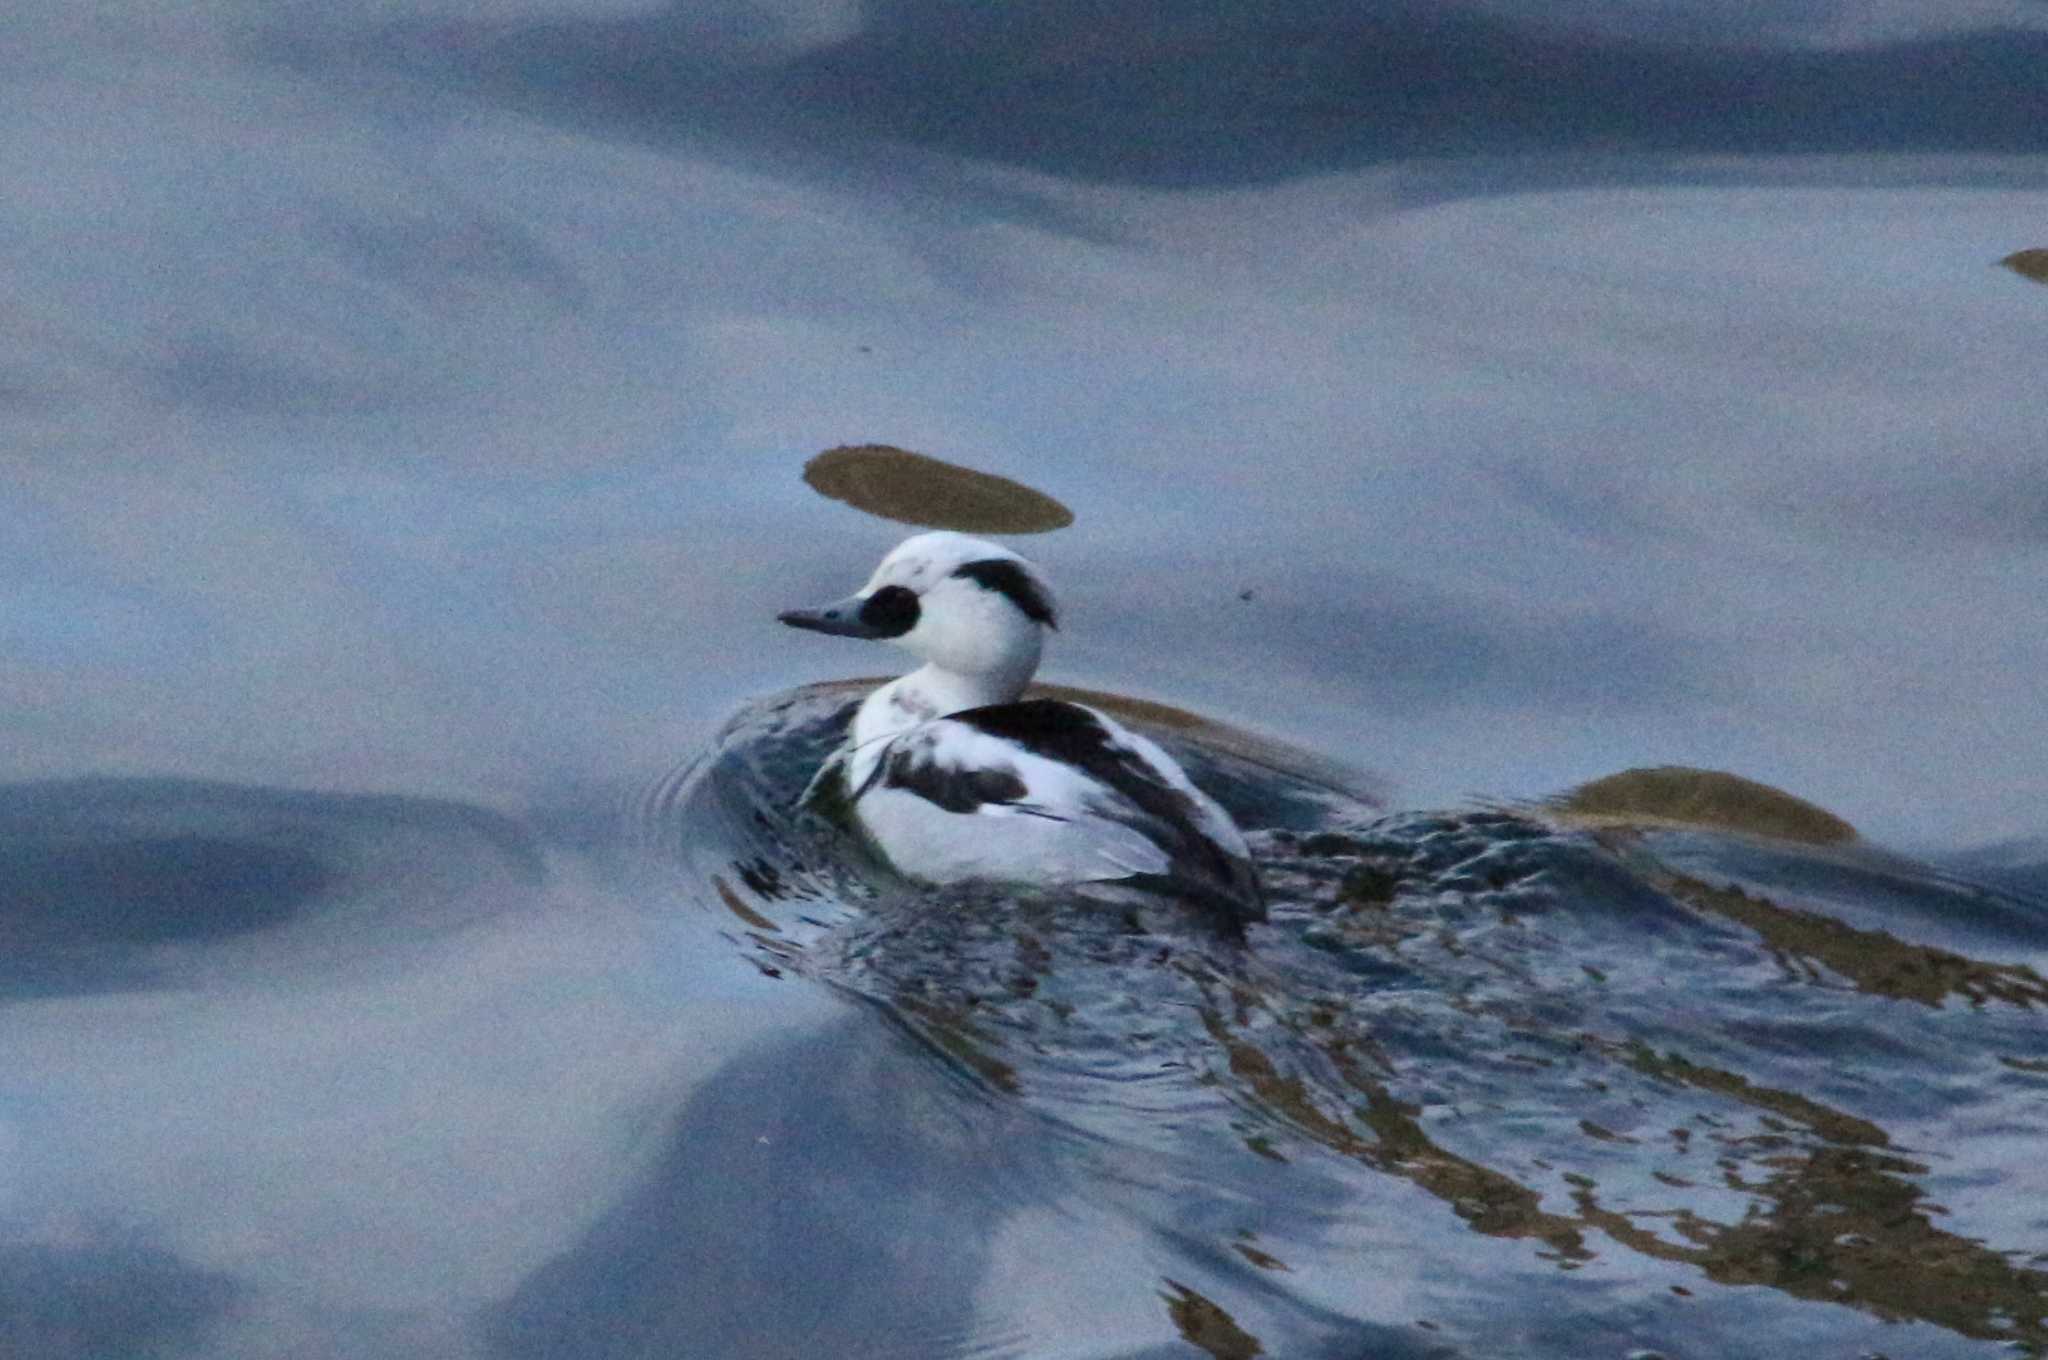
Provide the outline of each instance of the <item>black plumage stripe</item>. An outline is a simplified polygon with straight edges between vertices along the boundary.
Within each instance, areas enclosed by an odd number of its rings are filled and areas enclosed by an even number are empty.
[[[1020,563],[1011,559],[991,558],[969,562],[955,569],[951,575],[971,580],[1008,598],[1030,619],[1056,629],[1055,611],[1049,597]]]
[[[890,750],[879,773],[884,786],[914,793],[948,812],[965,814],[974,812],[984,805],[1013,803],[1024,797],[1028,788],[1014,770],[1006,767],[958,767],[934,760],[929,744],[899,740]]]
[[[1039,699],[966,710],[949,716],[982,732],[1012,742],[1032,753],[1078,768],[1118,797],[1093,811],[1132,827],[1163,848],[1173,868],[1166,877],[1170,886],[1217,912],[1229,925],[1240,928],[1244,919],[1265,919],[1253,867],[1201,832],[1194,800],[1156,775],[1134,752],[1115,744],[1111,733],[1091,710],[1060,700]]]

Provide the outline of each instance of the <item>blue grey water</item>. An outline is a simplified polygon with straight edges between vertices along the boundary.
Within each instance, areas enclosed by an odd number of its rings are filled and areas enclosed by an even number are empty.
[[[22,0],[0,31],[0,1355],[51,1357],[1202,1356],[1989,1356],[2048,1352],[2048,686],[2048,411],[2038,397],[2048,290],[1994,262],[2048,241],[2048,11],[2026,0],[1936,6],[1070,3],[225,0],[109,7]],[[777,609],[843,594],[903,530],[812,494],[797,473],[818,449],[873,440],[1016,477],[1074,508],[1073,527],[1029,541],[1065,605],[1047,677],[1174,705],[1315,754],[1261,763],[1202,727],[1164,733],[1253,829],[1275,910],[1241,951],[1163,915],[1132,923],[1058,901],[894,890],[791,806],[845,699],[803,682],[885,670],[888,657],[778,628]],[[1525,803],[1619,769],[1662,763],[1724,769],[1795,792],[1856,825],[1859,844],[1794,847],[1701,830],[1572,826]],[[1329,786],[1327,761],[1372,772],[1381,799]]]

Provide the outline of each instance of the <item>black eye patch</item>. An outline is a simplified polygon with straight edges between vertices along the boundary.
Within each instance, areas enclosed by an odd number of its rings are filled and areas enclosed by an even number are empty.
[[[964,564],[956,569],[951,575],[972,580],[985,588],[1001,593],[1008,598],[1031,620],[1056,628],[1055,612],[1050,601],[1019,563],[1006,559],[984,559]]]
[[[917,594],[903,586],[891,585],[877,590],[862,603],[859,613],[860,622],[874,630],[877,637],[899,637],[911,630],[917,623],[921,612]]]

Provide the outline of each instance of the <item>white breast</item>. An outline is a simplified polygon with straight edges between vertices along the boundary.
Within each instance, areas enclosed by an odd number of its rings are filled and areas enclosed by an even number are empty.
[[[900,735],[878,752],[876,766],[890,758],[928,760],[948,769],[964,796],[978,782],[984,789],[1013,777],[1019,785],[1014,798],[978,800],[954,810],[915,790],[886,782],[880,775],[855,800],[856,813],[863,828],[900,873],[932,883],[981,878],[1040,885],[1113,879],[1168,871],[1166,852],[1138,831],[1099,814],[1096,808],[1110,800],[1101,785],[1068,767],[956,722],[937,720]]]
[[[1154,743],[1095,710],[1049,700],[973,710],[926,722],[853,749],[847,770],[855,818],[875,847],[906,877],[934,883],[979,879],[1042,886],[1153,878],[1201,895],[1242,902],[1234,917],[1259,915],[1257,891],[1243,837],[1226,813],[1193,785],[1175,761]]]

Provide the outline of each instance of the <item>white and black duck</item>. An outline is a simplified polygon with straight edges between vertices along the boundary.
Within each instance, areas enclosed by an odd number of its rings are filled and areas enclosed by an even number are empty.
[[[779,614],[785,624],[824,633],[894,642],[922,660],[923,666],[871,693],[858,708],[848,740],[828,761],[820,780],[843,776],[845,799],[857,827],[900,874],[929,884],[984,881],[1036,886],[1107,885],[1170,892],[1217,916],[1232,931],[1265,913],[1245,839],[1231,819],[1159,745],[1092,708],[1053,699],[1021,698],[1039,663],[1044,633],[1057,625],[1053,594],[1038,568],[1011,550],[961,534],[941,531],[915,535],[888,553],[862,590],[837,604]]]

